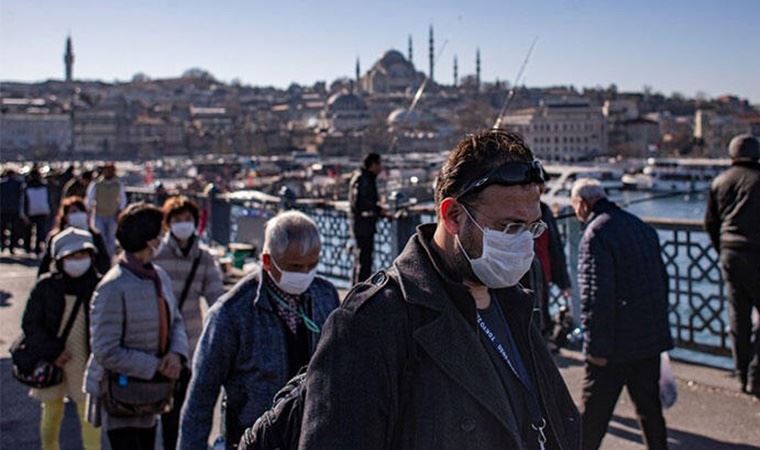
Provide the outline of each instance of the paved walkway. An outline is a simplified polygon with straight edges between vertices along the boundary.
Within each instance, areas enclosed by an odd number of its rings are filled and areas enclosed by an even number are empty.
[[[679,402],[666,412],[670,449],[699,450],[760,450],[760,400],[739,393],[732,378],[724,371],[676,362],[674,368],[679,390]],[[26,396],[27,389],[11,378],[8,348],[19,332],[21,315],[36,272],[33,261],[0,257],[0,450],[33,450],[39,448],[38,430],[39,404]],[[644,450],[632,405],[627,394],[623,394],[617,406],[608,434],[603,443],[603,450]],[[583,374],[583,366],[580,353],[564,352],[558,360],[562,373],[576,401],[580,398],[580,390]],[[76,412],[68,406],[62,434],[62,449],[80,449]]]

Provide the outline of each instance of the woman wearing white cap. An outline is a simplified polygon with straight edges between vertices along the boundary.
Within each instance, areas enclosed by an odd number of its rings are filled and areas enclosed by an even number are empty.
[[[40,277],[31,292],[22,320],[22,328],[28,346],[38,353],[39,357],[60,367],[63,372],[62,382],[50,387],[30,390],[30,396],[42,402],[41,424],[40,429],[43,450],[59,449],[59,436],[64,414],[64,398],[75,402],[79,413],[83,444],[86,450],[100,449],[100,431],[85,420],[85,396],[82,389],[85,370],[89,355],[89,318],[90,300],[100,277],[93,265],[95,246],[89,232],[70,226],[53,238],[51,244],[53,261],[57,269]]]

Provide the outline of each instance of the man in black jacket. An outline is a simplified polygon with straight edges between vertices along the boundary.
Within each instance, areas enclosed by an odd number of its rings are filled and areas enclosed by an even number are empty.
[[[583,450],[596,450],[602,441],[622,388],[626,387],[635,406],[647,447],[651,449],[667,449],[666,427],[659,395],[660,353],[673,347],[668,321],[668,276],[661,255],[661,250],[657,233],[652,227],[608,200],[599,182],[592,179],[580,179],[573,186],[571,200],[578,219],[587,224],[579,246],[578,283],[581,299],[581,320],[584,330],[584,352],[586,356],[586,368],[583,392]]]
[[[383,169],[380,156],[376,153],[370,153],[364,159],[362,168],[354,174],[350,182],[349,193],[351,230],[355,241],[355,262],[352,282],[357,283],[365,280],[372,274],[372,260],[376,222],[382,213],[382,209],[379,204],[379,197],[376,183],[376,179]]]
[[[713,181],[708,197],[705,226],[714,247],[720,254],[720,263],[728,294],[733,355],[742,390],[760,397],[760,327],[755,331],[754,344],[752,334],[752,309],[760,310],[760,163],[760,145],[757,139],[749,135],[739,135],[729,143],[729,153],[732,160],[731,167]]]
[[[305,380],[307,390],[299,449],[427,450],[496,449],[552,449],[575,450],[580,448],[580,425],[577,410],[558,371],[544,344],[536,323],[531,321],[534,298],[516,283],[533,261],[533,239],[545,230],[539,207],[540,185],[544,179],[543,170],[519,135],[492,129],[464,138],[449,155],[436,187],[437,224],[422,225],[389,270],[376,273],[369,282],[358,284],[327,321]]]

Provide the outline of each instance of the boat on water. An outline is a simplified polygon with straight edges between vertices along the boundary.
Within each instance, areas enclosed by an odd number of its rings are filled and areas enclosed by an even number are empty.
[[[662,158],[649,158],[646,165],[641,173],[623,175],[622,180],[625,185],[640,190],[645,190],[657,192],[702,192],[708,190],[713,179],[719,174],[730,166],[730,159],[710,159],[706,158],[696,159]]]
[[[592,178],[599,181],[609,196],[614,199],[622,195],[622,192],[625,186],[622,181],[623,174],[623,170],[616,167],[610,166],[554,165],[546,165],[545,170],[548,176],[549,180],[546,184],[546,191],[543,198],[550,204],[555,204],[561,207],[570,206],[570,196],[572,187],[576,180],[583,178]]]

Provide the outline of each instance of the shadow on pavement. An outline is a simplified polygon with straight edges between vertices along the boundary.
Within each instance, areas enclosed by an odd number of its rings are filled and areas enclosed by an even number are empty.
[[[668,446],[670,449],[707,450],[760,450],[760,446],[745,444],[739,444],[719,441],[709,437],[695,434],[690,432],[668,428]],[[643,446],[642,434],[639,430],[639,425],[636,420],[623,417],[614,414],[607,432],[622,439],[641,444]],[[618,425],[620,425],[630,428],[626,430]],[[632,432],[629,429],[637,430],[636,432]]]
[[[10,306],[9,300],[12,298],[12,294],[9,292],[2,290],[0,290],[0,307],[6,307]]]
[[[30,256],[0,256],[0,264],[17,264],[22,265],[28,267],[35,267],[39,265],[39,261],[36,257]]]

